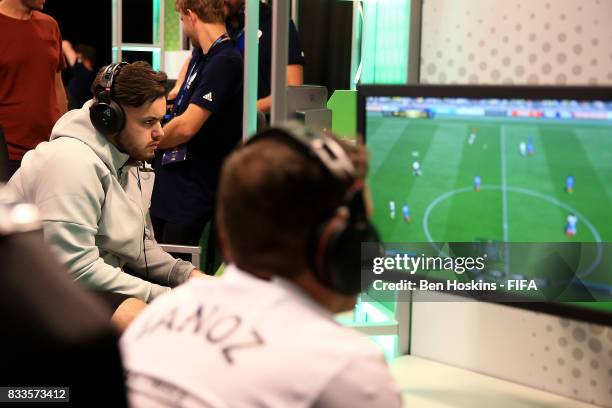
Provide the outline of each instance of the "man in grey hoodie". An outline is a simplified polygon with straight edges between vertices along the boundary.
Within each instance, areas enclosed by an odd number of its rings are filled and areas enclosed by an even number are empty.
[[[42,220],[45,240],[61,263],[68,269],[74,280],[99,293],[115,310],[114,320],[124,327],[150,301],[193,276],[202,274],[192,264],[174,258],[162,250],[154,239],[148,209],[155,175],[145,162],[153,157],[163,133],[160,121],[166,111],[165,94],[166,75],[152,70],[147,63],[137,62],[132,64],[116,64],[100,71],[94,83],[93,92],[96,97],[79,109],[70,111],[59,119],[52,131],[50,142],[44,142],[24,156],[22,166],[9,183],[21,198],[38,206]]]

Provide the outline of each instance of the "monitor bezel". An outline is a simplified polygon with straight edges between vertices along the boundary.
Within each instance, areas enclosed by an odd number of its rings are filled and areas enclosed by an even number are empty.
[[[402,97],[490,99],[560,100],[593,101],[612,101],[612,87],[604,86],[523,86],[471,85],[359,85],[357,89],[357,130],[364,143],[367,143],[367,135],[365,131],[366,97]],[[521,296],[508,293],[504,296],[508,301],[485,300],[488,302],[556,316],[564,318],[612,327],[612,312],[581,307],[575,305],[556,302],[533,302]]]

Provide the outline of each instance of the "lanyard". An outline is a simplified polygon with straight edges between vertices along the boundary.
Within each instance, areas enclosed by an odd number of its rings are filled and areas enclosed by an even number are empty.
[[[210,47],[207,54],[203,54],[206,55],[217,45],[230,39],[228,34],[225,31],[220,37],[216,39]]]
[[[195,69],[199,64],[199,56],[197,60],[192,62],[192,65],[187,76],[186,76],[177,96],[174,108],[174,115],[181,114],[184,100],[187,93],[197,73]]]
[[[175,105],[175,114],[181,114],[182,112],[184,102],[186,98],[185,98],[191,86],[191,85],[198,73],[198,68],[201,63],[206,60],[207,55],[209,55],[212,49],[216,46],[230,39],[228,33],[224,33],[216,39],[210,47],[207,54],[201,54],[193,61],[190,69],[185,79],[177,97]]]

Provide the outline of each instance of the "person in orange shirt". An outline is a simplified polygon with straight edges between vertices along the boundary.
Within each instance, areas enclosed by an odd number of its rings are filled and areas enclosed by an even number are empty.
[[[66,96],[60,73],[66,66],[62,51],[62,38],[57,22],[51,17],[41,12],[44,4],[45,0],[1,0],[0,5],[0,125],[4,127],[9,156],[9,177],[19,168],[23,155],[41,142],[48,140],[53,126],[62,114],[66,112],[67,104]]]

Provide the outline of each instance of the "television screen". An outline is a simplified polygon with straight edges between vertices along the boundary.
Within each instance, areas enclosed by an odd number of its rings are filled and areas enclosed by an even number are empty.
[[[534,282],[541,290],[555,290],[561,276],[564,296],[554,298],[585,302],[577,304],[594,310],[612,311],[612,304],[595,300],[612,298],[612,254],[606,250],[612,238],[612,89],[597,88],[423,86],[364,86],[359,89],[358,125],[370,152],[369,186],[374,206],[373,220],[384,243],[429,243],[442,254],[443,243],[471,243],[485,253],[501,252],[497,267],[468,271],[469,281],[495,282],[514,294],[507,286],[509,280]],[[565,260],[572,251],[575,265],[569,264],[570,276],[564,275],[555,261],[543,268],[542,259],[531,264],[525,260],[534,249],[543,253],[553,249]],[[439,278],[454,276],[453,271],[427,271],[427,276]]]

